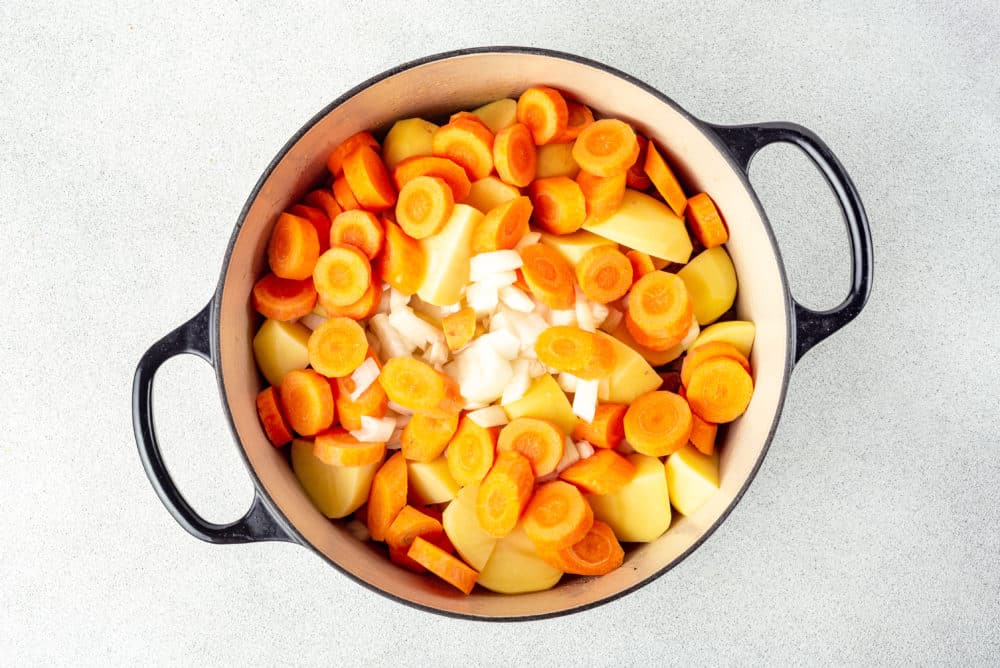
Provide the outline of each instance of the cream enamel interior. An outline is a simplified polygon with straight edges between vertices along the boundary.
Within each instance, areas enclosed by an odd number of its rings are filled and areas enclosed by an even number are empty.
[[[223,383],[240,443],[271,500],[311,545],[356,577],[399,598],[450,613],[489,617],[550,614],[594,603],[640,583],[676,560],[709,531],[735,500],[762,455],[783,397],[789,341],[787,306],[779,263],[752,195],[741,177],[696,124],[654,95],[610,72],[554,56],[516,53],[479,53],[452,57],[412,67],[371,85],[328,113],[297,141],[269,176],[249,210],[232,251],[222,293],[219,338]],[[344,138],[363,129],[383,127],[397,118],[434,115],[517,94],[528,85],[551,84],[608,115],[628,120],[663,147],[686,187],[709,192],[718,204],[732,232],[728,247],[740,279],[738,315],[757,324],[757,337],[752,356],[757,391],[745,416],[730,426],[721,454],[721,491],[692,518],[675,517],[672,528],[656,542],[629,549],[625,566],[602,578],[567,578],[551,591],[514,596],[493,595],[479,590],[467,598],[437,581],[390,566],[371,546],[361,543],[322,516],[311,504],[284,459],[267,441],[256,418],[254,396],[261,387],[249,344],[257,321],[248,304],[253,283],[264,271],[267,239],[277,215],[323,176],[325,156]]]

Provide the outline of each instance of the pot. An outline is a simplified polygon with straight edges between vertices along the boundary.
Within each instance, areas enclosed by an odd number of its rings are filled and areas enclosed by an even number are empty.
[[[581,57],[538,49],[495,47],[449,52],[400,65],[354,88],[316,115],[279,151],[250,195],[233,232],[214,297],[199,313],[151,347],[138,364],[133,387],[133,420],[141,461],[158,496],[178,522],[195,537],[214,543],[289,541],[305,545],[355,581],[398,601],[432,612],[477,619],[522,620],[574,612],[613,600],[659,577],[699,546],[725,518],[746,491],[764,457],[778,421],[791,369],[804,353],[857,316],[868,298],[872,281],[872,246],[866,215],[854,185],[830,149],[811,131],[788,122],[719,127],[696,119],[658,91],[624,73]],[[729,427],[721,446],[720,491],[692,517],[676,517],[670,530],[655,542],[629,548],[624,567],[599,578],[568,578],[552,590],[513,596],[478,591],[466,597],[434,579],[389,566],[379,547],[357,540],[314,508],[284,457],[266,438],[255,413],[255,395],[262,388],[250,345],[258,318],[249,304],[252,285],[265,269],[267,242],[276,217],[323,177],[325,158],[343,139],[363,129],[382,128],[400,117],[437,115],[520,93],[527,86],[541,83],[552,85],[607,115],[626,120],[657,142],[688,188],[710,192],[731,228],[728,249],[741,281],[736,306],[738,317],[756,322],[757,335],[751,358],[757,388],[746,413]],[[248,513],[228,525],[204,521],[178,492],[161,457],[152,418],[151,387],[156,371],[165,360],[180,353],[196,354],[214,367],[226,415],[257,492]],[[772,230],[746,175],[754,152],[773,142],[793,143],[809,156],[828,181],[842,207],[851,244],[852,278],[848,297],[837,307],[821,313],[807,309],[792,298]]]

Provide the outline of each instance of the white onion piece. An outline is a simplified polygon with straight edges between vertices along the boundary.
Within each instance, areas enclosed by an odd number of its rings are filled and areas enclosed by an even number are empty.
[[[567,435],[564,439],[564,448],[563,455],[556,467],[555,472],[558,475],[581,459],[576,446]]]
[[[499,406],[493,405],[471,411],[467,415],[468,418],[483,428],[487,428],[504,425],[508,423],[508,418],[505,411]]]
[[[425,315],[436,321],[440,321],[446,313],[444,312],[444,308],[424,301],[414,294],[410,300],[409,305],[410,309],[417,313]]]
[[[382,294],[377,308],[376,313],[389,315],[390,309],[390,300],[392,288],[386,284],[383,288]]]
[[[448,361],[449,355],[449,349],[443,340],[434,340],[428,347],[423,356],[424,361],[438,370]]]
[[[360,420],[362,425],[361,429],[351,431],[350,434],[360,442],[381,443],[387,442],[392,436],[397,427],[395,417],[374,418],[369,416],[361,416]]]
[[[623,312],[613,307],[608,307],[608,312],[600,326],[601,329],[607,332],[612,332],[617,329],[623,318]]]
[[[581,440],[576,443],[576,448],[579,454],[581,459],[586,459],[592,456],[595,452],[594,448],[587,440]]]
[[[300,318],[299,322],[312,330],[314,330],[329,319],[310,311],[310,313]]]
[[[529,367],[529,374],[532,379],[542,376],[546,373],[545,365],[536,359],[531,360]]]
[[[382,314],[375,314],[369,321],[372,331],[380,342],[381,352],[385,359],[410,356],[414,348],[389,322],[389,316]]]
[[[513,373],[510,362],[503,357],[490,345],[482,343],[478,340],[455,356],[453,361],[444,367],[444,372],[453,377],[459,385],[462,396],[473,402],[490,403],[500,398]]]
[[[438,307],[442,315],[449,315],[458,312],[462,307],[460,303],[455,303],[451,304]]]
[[[388,408],[394,412],[401,415],[412,416],[415,412],[411,410],[390,400],[387,403]]]
[[[575,315],[579,328],[590,333],[596,331],[596,324],[594,320],[592,311],[590,307],[589,299],[581,294],[577,298],[575,305]]]
[[[418,316],[407,306],[400,309],[392,311],[388,317],[389,324],[405,339],[409,340],[416,347],[425,348],[437,341],[444,343],[444,336],[443,332]]]
[[[518,241],[513,250],[518,251],[518,252],[527,246],[533,245],[539,242],[541,238],[541,234],[537,232],[528,232]]]
[[[577,382],[572,407],[573,413],[588,423],[593,421],[598,400],[599,380],[580,380]]]
[[[531,384],[531,378],[529,374],[530,360],[519,359],[512,362],[513,376],[505,388],[501,398],[501,404],[505,405],[516,401],[520,399],[525,395]]]
[[[575,309],[567,309],[563,310],[557,309],[553,309],[548,319],[549,323],[553,326],[572,326],[577,324],[576,312]]]
[[[499,291],[499,297],[501,302],[512,310],[524,313],[529,313],[533,311],[535,307],[535,301],[521,289],[512,285],[503,286]]]
[[[506,330],[511,326],[509,322],[506,310],[504,307],[500,307],[489,319],[488,331],[493,332],[493,331]]]
[[[382,345],[378,338],[370,330],[366,330],[365,335],[369,346],[377,356],[381,357],[381,351]]]
[[[515,335],[520,339],[522,352],[529,349],[533,350],[536,341],[539,335],[549,327],[548,323],[539,315],[535,313],[526,314],[513,311],[507,311],[506,318]]]
[[[511,250],[500,250],[476,254],[470,258],[470,272],[469,281],[478,282],[490,275],[505,272],[511,272],[523,266],[523,261],[517,251]]]
[[[376,361],[369,357],[351,373],[351,378],[355,384],[355,390],[349,394],[352,401],[357,401],[360,396],[376,381],[380,373],[379,367]]]
[[[476,282],[476,284],[494,286],[498,288],[511,285],[517,281],[517,274],[513,271],[507,271],[486,275]]]
[[[696,319],[692,318],[692,324],[684,338],[679,345],[682,351],[686,351],[696,340],[700,333],[700,328]]]
[[[475,345],[488,345],[492,347],[503,357],[507,360],[511,361],[517,358],[520,347],[520,342],[519,338],[509,331],[501,329],[496,331],[485,334],[476,339]]]
[[[595,325],[599,327],[605,320],[608,316],[609,312],[609,307],[598,302],[590,301],[589,303],[591,310],[591,314],[593,318]]]
[[[578,383],[581,382],[579,378],[572,374],[564,372],[560,372],[557,377],[557,382],[562,390],[567,393],[575,393]]]
[[[406,295],[394,288],[390,288],[389,295],[389,307],[390,313],[392,313],[402,309],[407,308],[410,301],[410,296]]]
[[[473,308],[478,318],[487,316],[497,309],[499,302],[498,286],[485,283],[473,283],[467,286],[466,296],[466,300],[469,306]]]

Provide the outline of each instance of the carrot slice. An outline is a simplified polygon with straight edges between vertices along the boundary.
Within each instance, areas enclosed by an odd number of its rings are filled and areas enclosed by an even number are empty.
[[[527,88],[518,99],[517,106],[517,120],[530,129],[534,143],[539,146],[552,142],[567,131],[569,114],[568,106],[562,94],[554,88],[543,86]]]
[[[259,280],[254,286],[252,296],[253,305],[256,310],[267,318],[276,320],[287,321],[294,320],[310,313],[315,306],[317,295],[311,278],[300,280],[285,279],[269,273]]]
[[[302,199],[306,204],[319,209],[324,212],[329,220],[333,221],[343,210],[330,190],[319,189],[310,192]]]
[[[577,138],[581,131],[594,122],[594,118],[593,113],[590,108],[583,104],[566,100],[568,115],[566,129],[561,135],[553,140],[552,143],[566,143],[571,142]]]
[[[497,451],[515,451],[527,458],[531,463],[533,473],[537,478],[553,472],[563,456],[564,442],[564,435],[555,424],[545,419],[525,417],[519,417],[511,421],[500,430],[497,445]]]
[[[272,385],[258,393],[256,400],[256,406],[258,415],[267,437],[276,448],[282,446],[293,440],[293,434],[282,412],[277,391]]]
[[[341,316],[350,318],[359,321],[368,318],[378,310],[382,297],[383,292],[380,285],[376,285],[373,281],[358,301],[345,306],[339,306],[332,303],[320,296],[318,301],[325,311],[328,317]]]
[[[406,295],[413,295],[422,283],[426,267],[426,257],[422,246],[415,240],[410,237],[396,224],[386,220],[384,224],[385,228],[385,242],[381,258],[378,263],[378,274],[380,279]]]
[[[432,156],[415,156],[404,160],[397,164],[393,171],[393,178],[398,190],[402,189],[409,181],[420,176],[431,176],[443,179],[452,189],[454,202],[462,202],[468,197],[471,187],[471,180],[463,167],[448,158]]]
[[[687,199],[682,188],[673,172],[665,160],[657,150],[654,144],[650,140],[647,149],[644,166],[644,171],[665,201],[678,216],[682,216],[687,205]]]
[[[424,567],[409,558],[407,553],[414,540],[419,537],[441,547],[446,538],[440,519],[431,516],[425,511],[406,505],[398,514],[386,532],[385,539],[389,549],[390,558],[397,564],[415,572],[421,573],[427,571]]]
[[[344,176],[339,176],[334,181],[332,187],[332,191],[335,197],[336,201],[343,211],[361,209],[362,207],[355,196],[349,184]]]
[[[361,299],[371,283],[371,267],[368,259],[363,252],[351,245],[334,245],[319,257],[313,272],[313,277],[315,288],[326,302],[339,306],[346,306],[354,303]]]
[[[529,128],[521,123],[516,123],[496,133],[493,145],[493,158],[494,166],[500,179],[509,184],[520,187],[527,186],[535,177],[537,153]]]
[[[691,375],[690,383],[686,385],[687,399],[692,411],[705,420],[716,423],[726,423],[734,420],[744,413],[752,397],[753,391],[753,381],[746,369],[737,361],[727,357],[717,357],[705,361],[695,367]]]
[[[440,417],[435,417],[419,413],[412,416],[402,432],[401,440],[404,457],[409,460],[424,462],[431,462],[443,453],[458,427],[458,414],[454,413]]]
[[[340,175],[343,170],[343,164],[348,155],[361,146],[367,146],[378,151],[379,144],[369,132],[360,132],[349,137],[336,148],[330,155],[327,160],[327,166],[329,170],[335,177]]]
[[[466,345],[474,337],[476,326],[476,315],[473,307],[465,307],[460,310],[446,316],[442,320],[442,327],[449,350],[455,351]]]
[[[526,533],[539,548],[556,550],[569,547],[583,539],[591,529],[594,521],[592,509],[577,487],[562,481],[552,481],[537,488],[524,512],[523,526]]]
[[[309,337],[307,346],[310,365],[318,372],[329,378],[335,378],[349,375],[365,360],[368,350],[368,342],[363,328],[354,320],[346,317],[331,317],[316,328]]]
[[[595,520],[590,530],[583,539],[569,547],[558,550],[541,550],[539,553],[542,558],[565,573],[588,576],[597,576],[609,573],[622,565],[624,558],[624,551],[610,526],[602,522]]]
[[[583,169],[597,176],[605,177],[626,172],[638,158],[639,147],[634,130],[627,123],[614,119],[600,119],[582,130],[574,144],[572,151],[573,158]]]
[[[387,409],[387,397],[384,390],[378,382],[374,382],[355,399],[350,398],[357,386],[351,375],[335,378],[336,392],[335,405],[340,424],[347,430],[358,430],[362,428],[361,417],[366,416],[376,418],[381,418],[385,416]],[[379,364],[378,358],[374,354],[370,347],[367,356]]]
[[[599,221],[606,218],[620,208],[625,195],[626,185],[626,176],[624,172],[605,177],[596,176],[582,169],[577,176],[576,181],[580,187],[585,199],[587,218],[592,221]]]
[[[303,436],[312,436],[330,427],[335,419],[335,409],[332,389],[327,379],[311,369],[297,369],[288,372],[282,381],[279,392],[284,412],[292,429]]]
[[[721,341],[703,343],[688,351],[684,358],[681,369],[681,382],[685,385],[689,385],[694,368],[704,361],[716,357],[725,357],[737,361],[749,373],[751,368],[748,360],[736,347],[729,343]]]
[[[495,449],[499,431],[498,427],[484,428],[467,416],[463,416],[454,435],[449,443],[445,452],[450,472],[454,481],[463,486],[478,483],[483,479],[493,465]]]
[[[523,263],[520,271],[530,291],[545,304],[554,309],[569,309],[575,304],[574,278],[572,268],[558,251],[544,244],[532,244],[521,249],[520,253]]]
[[[629,295],[626,317],[626,326],[638,343],[654,350],[666,350],[683,340],[690,328],[693,315],[693,306],[683,281],[676,275],[661,271],[655,271],[645,275],[635,282]]]
[[[645,190],[651,186],[651,182],[644,170],[648,140],[641,135],[636,134],[636,138],[640,149],[636,160],[626,173],[626,177],[627,187],[640,191]]]
[[[560,474],[560,478],[575,485],[585,492],[590,494],[603,495],[615,493],[631,480],[635,472],[635,466],[629,461],[611,449],[602,449],[597,451],[590,457],[579,461],[567,468]]]
[[[406,461],[401,452],[397,452],[383,463],[375,475],[370,488],[367,511],[367,526],[373,540],[380,541],[384,540],[389,527],[406,505],[408,489],[408,478]]]
[[[529,230],[529,221],[532,211],[531,201],[528,197],[522,196],[503,203],[491,209],[477,225],[472,238],[472,254],[501,250],[513,249],[517,243]]]
[[[545,231],[555,234],[568,234],[577,230],[583,225],[587,216],[586,200],[579,184],[568,177],[561,176],[534,180],[530,186],[528,191],[533,207],[532,220]]]
[[[458,411],[460,404],[460,396],[457,384],[450,377],[419,360],[412,358],[392,358],[386,362],[378,379],[390,400],[415,412],[424,412],[436,416],[444,416]]]
[[[694,413],[692,416],[692,430],[689,440],[696,448],[700,452],[705,455],[712,455],[714,451],[718,425],[714,423],[706,421]]]
[[[481,125],[489,131],[489,126],[478,116],[473,113],[466,111],[460,111],[452,114],[449,118],[449,123],[451,123],[460,120],[470,121]],[[490,130],[491,134],[492,130]]]
[[[435,132],[432,142],[432,151],[434,156],[448,158],[462,167],[471,180],[483,179],[493,171],[493,151],[494,135],[482,122],[459,118],[441,127]]]
[[[421,537],[416,537],[407,554],[409,558],[420,564],[446,582],[452,585],[467,595],[471,593],[478,578],[478,573],[459,559],[453,556]]]
[[[601,245],[588,250],[578,261],[575,270],[577,281],[585,295],[593,301],[604,304],[614,301],[624,296],[633,285],[633,269],[630,260],[614,246]]]
[[[396,218],[401,228],[414,239],[423,239],[439,232],[447,222],[452,213],[454,205],[454,197],[451,188],[443,179],[430,176],[421,176],[408,181],[400,191],[395,210]]]
[[[283,212],[278,218],[270,239],[268,249],[269,264],[274,274],[282,278],[300,280],[310,277],[319,256],[319,242],[315,227],[306,219]]]
[[[381,249],[384,238],[383,228],[377,217],[368,211],[358,210],[344,211],[334,219],[330,230],[329,237],[331,245],[349,245],[361,250],[368,259],[373,259]]]
[[[531,462],[517,451],[497,451],[493,466],[484,478],[477,495],[476,506],[476,513],[480,526],[491,535],[499,537],[505,536],[513,530],[530,498],[534,484]]]
[[[687,443],[692,429],[692,417],[688,402],[677,394],[663,391],[652,391],[639,397],[629,406],[624,419],[624,428],[627,441],[634,449],[643,454],[659,457],[671,454]]]
[[[694,234],[705,248],[710,248],[721,245],[727,242],[729,237],[727,228],[711,198],[705,193],[699,193],[687,200],[686,218],[689,226]]]
[[[633,282],[636,281],[647,274],[655,271],[655,267],[650,256],[642,251],[636,250],[630,250],[626,255],[632,265],[633,271]]]
[[[589,423],[579,418],[572,434],[573,440],[586,440],[595,447],[611,449],[616,448],[624,438],[624,430],[623,421],[627,406],[623,404],[607,403],[601,403],[596,407],[594,419]]]
[[[292,214],[310,221],[316,229],[319,243],[319,253],[324,252],[329,246],[331,220],[322,210],[313,207],[300,204],[296,204],[289,208],[288,212]]]
[[[373,211],[381,211],[392,207],[396,201],[396,192],[391,182],[386,168],[378,152],[370,146],[362,145],[354,150],[344,159],[343,166],[344,175],[359,204],[364,208]]]
[[[375,442],[360,442],[343,428],[334,428],[316,435],[314,441],[313,454],[326,464],[338,466],[362,466],[381,462],[385,455],[386,451],[385,443]]]
[[[587,379],[601,379],[614,369],[615,357],[614,347],[608,340],[574,326],[554,326],[546,329],[537,337],[534,349],[540,361],[562,372],[566,372]]]

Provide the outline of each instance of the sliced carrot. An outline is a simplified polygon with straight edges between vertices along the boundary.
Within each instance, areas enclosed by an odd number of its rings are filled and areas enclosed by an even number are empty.
[[[317,294],[311,278],[301,280],[285,279],[270,273],[259,280],[254,286],[252,296],[253,305],[256,310],[267,318],[282,321],[291,321],[306,315],[312,311],[316,303]]]
[[[671,454],[687,443],[692,429],[692,417],[688,402],[677,394],[663,391],[652,391],[640,396],[632,402],[627,411],[624,420],[624,428],[627,441],[634,449],[643,454],[659,457]]]
[[[344,160],[343,165],[344,175],[359,204],[364,208],[373,211],[380,211],[390,208],[395,204],[397,195],[384,164],[377,150],[364,144],[351,152]]]
[[[689,386],[693,370],[702,362],[717,357],[726,357],[736,361],[749,373],[751,368],[748,360],[737,348],[728,342],[720,341],[715,341],[701,344],[687,352],[683,360],[681,371],[681,383]]]
[[[581,289],[588,298],[599,303],[606,304],[621,298],[629,291],[633,283],[633,269],[630,260],[614,246],[600,245],[589,250],[578,261],[575,269],[576,277]]]
[[[599,379],[605,377],[614,368],[615,358],[614,347],[607,339],[573,326],[554,326],[546,329],[537,337],[534,349],[540,361],[562,372],[566,372],[585,379]]]
[[[340,423],[346,430],[358,430],[362,428],[361,417],[366,416],[376,418],[381,418],[385,416],[387,409],[387,397],[385,391],[378,382],[374,382],[355,399],[350,398],[357,386],[351,375],[335,378],[336,392],[336,412]],[[377,365],[378,360],[369,347],[368,357],[374,359]]]
[[[535,177],[537,154],[530,130],[527,126],[521,123],[516,123],[496,133],[493,145],[493,158],[494,166],[501,180],[509,184],[520,187],[527,186]]]
[[[627,123],[614,119],[601,119],[584,128],[573,145],[572,156],[581,168],[597,176],[605,177],[626,172],[638,158],[639,147],[634,130]]]
[[[501,537],[513,530],[530,498],[534,484],[531,462],[517,451],[498,451],[493,465],[480,486],[476,502],[476,515],[482,529],[491,535]]]
[[[470,121],[481,125],[489,131],[489,127],[479,116],[467,111],[460,111],[452,114],[449,118],[449,123],[451,123],[459,120]]]
[[[316,229],[319,243],[319,247],[320,253],[324,252],[329,246],[330,230],[331,223],[330,219],[325,212],[320,209],[300,204],[296,204],[289,208],[288,212],[292,214],[310,221]]]
[[[511,421],[500,430],[497,445],[497,452],[514,451],[523,455],[531,462],[533,474],[538,478],[553,472],[564,454],[564,435],[556,425],[550,421],[541,418],[519,417]]]
[[[623,404],[607,403],[602,403],[597,406],[593,420],[589,422],[579,418],[572,434],[573,440],[586,440],[594,446],[600,448],[613,449],[617,447],[624,438],[624,430],[623,421],[627,406]]]
[[[582,169],[577,176],[576,181],[581,188],[585,200],[587,217],[588,221],[599,221],[606,218],[620,208],[625,195],[626,185],[626,176],[624,172],[605,177],[596,176]]]
[[[688,401],[692,411],[705,420],[716,423],[726,423],[734,420],[744,413],[752,397],[753,391],[753,381],[746,369],[737,361],[727,357],[718,357],[704,361],[696,366],[691,375],[690,383],[686,385]]]
[[[687,200],[686,218],[689,226],[696,237],[706,249],[721,245],[727,242],[729,237],[727,228],[711,198],[705,193],[699,193]]]
[[[361,146],[367,146],[378,151],[379,144],[369,132],[360,132],[349,137],[336,148],[329,156],[327,162],[327,166],[330,172],[335,176],[339,176],[343,170],[343,164],[346,158],[356,149]]]
[[[581,540],[569,547],[558,550],[541,550],[539,553],[542,558],[565,573],[588,576],[597,576],[609,573],[622,565],[624,558],[624,551],[610,526],[602,522],[595,520],[590,530]]]
[[[580,185],[568,177],[561,176],[534,180],[527,191],[533,206],[532,220],[545,231],[555,234],[568,234],[577,230],[583,225],[587,216],[586,201]]]
[[[283,212],[279,217],[272,232],[268,248],[268,258],[271,269],[279,277],[289,279],[302,280],[310,277],[319,256],[319,242],[315,227],[306,219]]]
[[[378,262],[378,274],[380,279],[399,291],[407,295],[413,295],[422,283],[426,267],[426,256],[420,243],[410,237],[396,224],[386,220],[384,224],[385,228],[385,243],[381,257]]]
[[[405,459],[422,462],[431,462],[442,454],[456,431],[458,424],[458,413],[453,413],[440,417],[434,417],[421,413],[413,415],[405,427],[401,437],[402,449]]]
[[[340,428],[333,429],[317,434],[314,440],[313,454],[326,464],[338,466],[363,466],[381,462],[385,456],[386,450],[385,443],[359,441],[344,429]]]
[[[478,578],[478,573],[459,559],[453,556],[421,537],[416,537],[407,554],[408,557],[423,566],[429,571],[466,594],[471,594]]]
[[[518,99],[517,106],[517,121],[529,127],[535,145],[543,145],[554,141],[566,132],[569,116],[568,106],[562,94],[554,88],[543,86],[527,88]]]
[[[320,296],[318,300],[328,317],[341,316],[360,321],[370,317],[378,310],[383,292],[381,286],[372,282],[359,300],[346,306],[339,306],[331,303]]]
[[[576,139],[582,130],[594,122],[594,118],[593,113],[590,108],[583,104],[572,101],[567,101],[567,109],[568,113],[566,130],[558,137],[553,140],[552,143],[567,143]]]
[[[314,285],[317,291],[327,303],[339,306],[346,306],[354,303],[361,299],[371,283],[371,265],[366,255],[353,245],[342,244],[333,246],[319,257],[313,272]]]
[[[591,529],[594,521],[592,509],[577,487],[563,481],[551,481],[537,488],[524,512],[523,526],[526,533],[539,548],[556,550],[569,547],[583,539]]]
[[[344,211],[360,209],[363,208],[355,196],[347,180],[344,176],[339,176],[334,181],[332,187],[332,191],[338,204]]]
[[[644,166],[644,170],[664,200],[678,216],[683,216],[687,203],[687,199],[682,188],[672,170],[656,148],[654,142],[649,141],[647,149]]]
[[[655,271],[645,275],[635,282],[629,295],[626,317],[626,326],[638,343],[654,350],[665,350],[682,341],[690,329],[693,316],[693,306],[683,281],[676,275],[661,271]]]
[[[532,211],[531,200],[527,197],[521,196],[505,202],[491,209],[477,225],[472,237],[472,250],[474,254],[499,250],[511,250],[523,236],[529,231],[529,222]]]
[[[718,425],[714,423],[704,420],[696,414],[692,414],[692,430],[689,440],[696,448],[700,452],[705,455],[712,455],[714,451]]]
[[[559,252],[545,244],[532,244],[521,249],[520,253],[523,263],[520,271],[530,291],[540,300],[552,309],[569,309],[575,305],[574,277],[572,268]]]
[[[463,416],[454,435],[448,445],[445,453],[452,478],[461,486],[478,483],[483,479],[493,465],[495,449],[499,431],[498,427],[484,428],[467,416]]]
[[[384,230],[378,218],[370,212],[361,210],[350,210],[342,213],[335,218],[332,224],[329,236],[331,245],[349,245],[361,250],[368,259],[373,259],[381,249],[384,238]]]
[[[406,505],[408,489],[407,463],[400,451],[386,460],[375,474],[369,493],[367,512],[367,525],[373,540],[380,541],[384,540],[389,527]]]
[[[636,136],[640,150],[636,160],[626,173],[627,187],[633,189],[642,191],[650,187],[651,182],[644,169],[648,140],[640,135]]]
[[[434,156],[448,158],[462,167],[471,180],[486,178],[493,170],[493,151],[494,135],[481,121],[458,118],[441,127],[435,132],[432,142],[432,151]]]
[[[293,434],[282,412],[277,390],[270,386],[258,393],[256,400],[256,406],[258,415],[267,437],[276,448],[282,446],[293,440]]]
[[[632,265],[633,271],[633,282],[638,280],[643,276],[656,270],[651,257],[647,254],[641,251],[632,249],[626,255]]]
[[[560,478],[575,485],[588,494],[604,495],[614,493],[626,485],[632,478],[635,472],[635,466],[629,461],[611,449],[599,449],[595,454],[588,458],[580,460],[566,469],[560,474]]]
[[[446,316],[442,320],[442,327],[448,347],[451,351],[456,351],[466,345],[474,337],[476,326],[476,315],[473,307],[465,307],[460,310]]]
[[[413,358],[392,358],[385,363],[378,379],[390,400],[415,412],[423,412],[435,416],[445,416],[451,413],[457,413],[461,402],[458,387],[454,380],[425,363]]]
[[[329,220],[333,221],[343,210],[330,190],[318,189],[307,194],[303,199],[306,204],[319,209],[324,212]]]
[[[404,160],[397,164],[393,171],[393,178],[398,190],[402,190],[406,183],[419,176],[431,176],[443,179],[452,189],[454,202],[462,202],[468,197],[471,187],[471,180],[463,167],[451,159],[434,156],[415,156]]]
[[[397,564],[415,572],[425,572],[424,567],[409,558],[407,552],[416,538],[420,537],[434,544],[440,544],[445,537],[444,530],[440,520],[429,515],[423,511],[407,504],[399,513],[387,529],[385,539],[389,549],[390,558]]]
[[[395,210],[396,218],[401,228],[414,239],[422,239],[438,233],[447,222],[452,213],[454,205],[453,193],[449,185],[441,178],[429,176],[421,176],[408,181],[400,191]]]
[[[312,369],[297,369],[288,372],[282,381],[279,393],[284,412],[292,429],[303,436],[312,436],[330,427],[335,419],[335,409],[332,389],[327,379]]]
[[[338,316],[329,318],[315,329],[309,337],[307,346],[310,365],[318,372],[329,378],[335,378],[349,375],[365,360],[368,350],[368,342],[363,328],[353,319]]]

